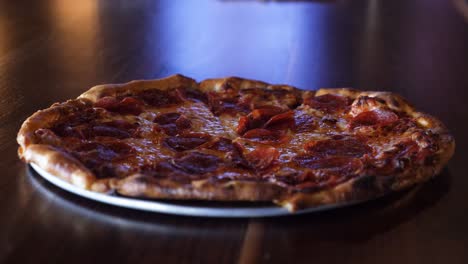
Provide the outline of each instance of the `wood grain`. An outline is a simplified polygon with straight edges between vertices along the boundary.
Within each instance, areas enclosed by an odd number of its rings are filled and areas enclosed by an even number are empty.
[[[226,1],[62,0],[26,1],[0,1],[0,172],[0,263],[313,263],[468,263],[468,205],[466,201],[468,136],[468,92],[468,24],[460,9],[460,1],[426,0],[254,1]],[[18,160],[15,138],[21,122],[34,112],[55,102],[74,98],[93,85],[167,76],[178,72],[199,79],[236,75],[276,83],[287,83],[306,89],[325,87],[354,87],[366,90],[387,90],[402,94],[418,108],[437,116],[452,130],[457,142],[456,154],[442,174],[424,186],[361,205],[318,214],[266,219],[213,219],[181,217],[135,211],[99,204],[67,193],[47,183]]]

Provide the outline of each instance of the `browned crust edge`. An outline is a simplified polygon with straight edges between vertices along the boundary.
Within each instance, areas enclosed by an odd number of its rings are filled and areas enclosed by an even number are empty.
[[[345,95],[355,98],[360,95],[377,96],[385,100],[391,109],[408,112],[415,118],[421,118],[421,124],[441,135],[441,147],[437,155],[438,161],[436,165],[431,167],[423,167],[416,171],[408,171],[404,174],[385,177],[373,176],[364,176],[353,179],[329,189],[313,193],[289,193],[287,189],[271,183],[264,183],[240,181],[230,181],[226,183],[212,183],[208,181],[194,182],[188,186],[169,181],[156,183],[149,181],[142,175],[136,174],[122,180],[98,180],[86,167],[73,157],[53,147],[46,145],[36,144],[34,133],[36,129],[47,127],[60,118],[60,114],[67,102],[63,104],[55,104],[47,109],[36,112],[24,122],[18,134],[17,140],[20,146],[18,151],[20,158],[27,162],[35,163],[45,170],[78,187],[102,192],[112,189],[123,195],[136,197],[174,199],[194,199],[232,201],[236,200],[259,201],[273,201],[291,211],[310,207],[371,199],[392,191],[403,189],[420,182],[426,181],[439,173],[454,153],[455,141],[443,124],[436,118],[424,113],[418,112],[404,99],[399,95],[389,92],[366,92],[346,88],[326,89],[320,89],[315,92],[300,90],[290,85],[271,85],[264,82],[233,77],[205,80],[197,85],[204,92],[219,90],[226,83],[242,90],[247,88],[282,89],[294,90],[303,93],[319,95],[330,93]],[[152,89],[166,89],[181,86],[197,88],[196,80],[180,75],[174,75],[166,78],[154,80],[140,80],[122,84],[97,85],[78,97],[77,102],[84,104],[95,101],[103,96],[114,96],[127,93]]]
[[[138,92],[155,89],[162,90],[166,90],[171,88],[180,87],[186,87],[197,88],[197,82],[193,79],[179,74],[175,74],[165,78],[149,80],[136,80],[132,81],[122,84],[108,84],[98,85],[91,88],[87,91],[80,95],[78,98],[84,98],[90,100],[94,102],[100,98],[107,96],[116,96],[132,92]]]
[[[301,90],[293,86],[281,84],[269,84],[262,81],[246,79],[238,77],[226,77],[224,78],[219,78],[207,79],[200,82],[199,85],[200,90],[204,92],[216,91],[220,91],[224,87],[228,85],[235,88],[241,90],[253,88],[260,88],[270,90],[280,89],[299,92],[304,92],[304,90]]]
[[[291,211],[322,205],[335,204],[369,200],[379,197],[391,192],[406,189],[418,183],[424,183],[440,173],[454,153],[455,145],[453,138],[449,136],[444,139],[443,146],[437,154],[438,163],[434,166],[430,166],[422,167],[416,170],[409,170],[398,175],[384,176],[362,176],[340,184],[330,189],[321,191],[314,193],[298,193],[290,196],[283,200],[277,201],[277,203]]]
[[[75,100],[70,100],[62,104],[57,103],[46,109],[38,111],[28,118],[22,125],[17,136],[17,141],[20,146],[18,150],[18,154],[21,159],[26,162],[31,162],[36,164],[48,172],[81,188],[89,189],[95,180],[95,175],[80,162],[68,154],[52,146],[39,143],[34,133],[38,128],[48,128],[52,124],[62,118],[62,113],[67,112],[73,109],[84,107],[89,104],[89,101],[82,99]]]

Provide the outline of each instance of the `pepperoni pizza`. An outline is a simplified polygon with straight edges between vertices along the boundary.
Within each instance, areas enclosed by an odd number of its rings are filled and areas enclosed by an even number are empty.
[[[24,161],[34,163],[47,171],[76,186],[97,192],[140,198],[184,200],[247,201],[271,201],[292,211],[303,208],[369,199],[423,182],[440,172],[454,152],[455,141],[442,123],[432,116],[418,111],[400,96],[387,92],[373,92],[350,89],[320,89],[316,91],[305,91],[286,85],[272,85],[262,82],[238,78],[210,79],[199,83],[180,74],[163,79],[131,82],[126,84],[96,86],[75,99],[53,105],[34,114],[25,121],[18,133],[19,155]]]

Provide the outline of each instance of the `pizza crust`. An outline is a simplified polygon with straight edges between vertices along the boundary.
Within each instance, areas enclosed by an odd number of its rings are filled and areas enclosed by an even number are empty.
[[[303,91],[289,85],[274,85],[264,82],[256,80],[252,80],[236,77],[227,77],[225,78],[219,78],[207,79],[201,82],[200,82],[199,86],[200,90],[204,92],[208,92],[213,91],[218,92],[228,87],[231,87],[237,90],[244,90],[254,88],[259,88],[269,90],[278,90],[280,89],[290,91],[301,92]]]
[[[138,92],[155,89],[162,90],[166,90],[171,88],[184,87],[190,87],[195,89],[197,86],[197,82],[193,79],[177,74],[164,78],[160,79],[148,80],[135,80],[127,83],[121,84],[107,84],[95,86],[90,89],[78,97],[79,99],[81,98],[90,100],[93,102],[95,102],[100,98],[107,96],[115,96]]]
[[[20,146],[18,150],[19,157],[24,161],[34,163],[50,173],[81,188],[88,189],[95,180],[94,174],[90,171],[79,161],[68,154],[50,145],[40,144],[34,132],[41,128],[48,128],[55,122],[59,121],[63,117],[63,113],[70,111],[77,108],[83,108],[90,105],[90,101],[78,99],[79,100],[70,100],[61,104],[57,103],[52,105],[50,108],[36,112],[23,123],[17,137],[17,141]]]
[[[174,75],[163,79],[134,81],[124,84],[112,84],[95,86],[75,99],[61,104],[55,104],[45,110],[38,111],[24,122],[18,134],[17,140],[19,144],[19,155],[22,160],[36,164],[48,172],[78,187],[100,192],[107,192],[113,190],[125,196],[150,198],[211,200],[224,201],[272,201],[293,211],[303,208],[372,199],[393,191],[404,189],[417,183],[426,181],[441,171],[453,154],[455,147],[454,139],[442,123],[437,119],[429,115],[417,111],[404,99],[400,96],[389,92],[363,92],[347,88],[331,89],[320,89],[316,91],[303,91],[288,85],[271,85],[264,82],[250,80],[234,77],[215,79],[209,79],[197,84],[195,80],[181,75]],[[308,96],[318,96],[329,93],[348,96],[354,98],[364,95],[383,99],[392,110],[406,112],[427,128],[441,135],[440,148],[436,155],[437,161],[434,166],[425,166],[415,170],[408,170],[398,175],[386,176],[362,176],[337,185],[329,189],[312,193],[292,192],[288,189],[272,183],[264,182],[232,181],[221,183],[211,182],[207,180],[197,181],[183,185],[177,182],[168,180],[155,182],[143,175],[135,174],[123,179],[97,180],[95,175],[75,158],[64,152],[49,145],[39,144],[34,133],[37,129],[49,127],[60,119],[63,113],[85,107],[105,96],[116,96],[154,89],[164,90],[177,87],[188,87],[206,92],[215,91],[228,87],[240,90],[254,88],[260,88],[270,90],[278,89],[292,91]]]
[[[274,184],[266,183],[259,183],[243,181],[231,181],[223,183],[216,183],[206,180],[196,181],[189,185],[185,185],[169,180],[163,180],[156,183],[144,175],[137,174],[118,182],[113,186],[118,193],[126,196],[137,197],[162,198],[171,198],[179,200],[204,200],[227,201],[271,201],[279,197],[286,195],[286,189]]]

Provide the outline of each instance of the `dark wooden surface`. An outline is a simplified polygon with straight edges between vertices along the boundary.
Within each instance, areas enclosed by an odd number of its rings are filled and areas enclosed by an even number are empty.
[[[402,0],[380,1],[375,0],[297,1],[139,1],[48,0],[44,1],[0,1],[0,263],[209,263],[468,263],[468,10],[464,0]],[[93,85],[166,76],[179,72],[197,79],[235,75],[277,83],[287,83],[306,89],[349,86],[358,88],[395,91],[406,97],[419,108],[440,117],[452,131],[457,141],[456,154],[442,174],[432,181],[418,188],[358,206],[310,215],[265,219],[208,219],[172,216],[128,210],[95,203],[60,190],[34,174],[17,158],[15,137],[21,123],[30,114],[55,102],[75,97]]]

